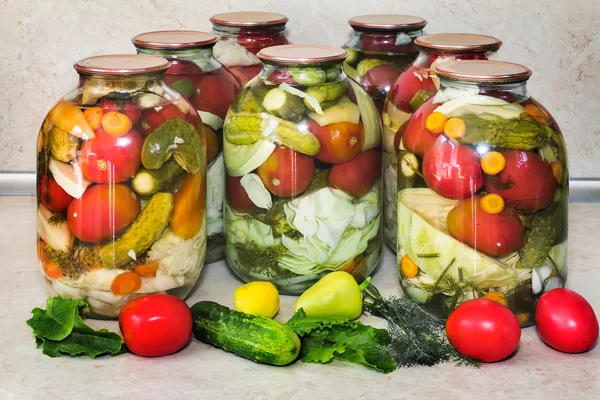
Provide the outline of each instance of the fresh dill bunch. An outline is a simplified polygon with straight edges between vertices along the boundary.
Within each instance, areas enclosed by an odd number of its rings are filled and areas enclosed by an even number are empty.
[[[453,362],[458,365],[480,366],[477,361],[460,355],[447,340],[445,333],[445,325],[444,321],[427,312],[417,304],[405,298],[392,297],[385,299],[374,286],[370,285],[365,290],[364,308],[373,315],[387,320],[390,339],[390,351],[399,367],[409,367],[418,365],[431,366],[444,362]]]

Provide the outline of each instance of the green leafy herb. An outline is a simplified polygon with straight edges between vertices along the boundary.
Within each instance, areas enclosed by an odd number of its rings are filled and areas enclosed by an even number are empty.
[[[379,329],[343,318],[335,317],[307,317],[301,308],[294,315],[286,324],[301,338],[302,343],[300,356],[301,362],[327,363],[334,359],[360,364],[377,370],[381,372],[388,373],[397,369],[397,365],[389,350],[390,338],[386,330]]]
[[[451,361],[457,364],[466,364],[474,366],[479,365],[476,361],[460,355],[448,342],[444,331],[445,326],[444,321],[430,314],[417,304],[405,298],[391,297],[385,300],[376,288],[371,285],[365,289],[365,295],[364,308],[373,315],[386,319],[388,323],[388,329],[390,340],[389,349],[399,367],[408,367],[418,365],[432,366],[439,363]]]
[[[86,325],[81,318],[82,312],[89,305],[81,300],[76,301],[59,297],[52,297],[47,300],[46,310],[36,308],[32,310],[33,317],[26,322],[32,329],[35,336],[37,347],[42,347],[43,353],[51,357],[58,357],[62,354],[74,356],[83,354],[93,358],[104,354],[117,355],[125,352],[122,338],[117,334],[104,329],[97,331]]]
[[[66,214],[52,213],[52,214],[48,220],[48,224],[55,226],[60,225],[68,220]]]

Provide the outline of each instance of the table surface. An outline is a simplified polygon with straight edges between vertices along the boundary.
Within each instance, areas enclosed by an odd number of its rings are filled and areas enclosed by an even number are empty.
[[[326,365],[296,363],[287,367],[275,367],[257,364],[193,340],[185,349],[173,355],[157,359],[138,357],[130,354],[95,359],[62,357],[54,359],[45,356],[37,349],[30,328],[25,324],[33,307],[42,307],[49,292],[39,272],[35,257],[35,197],[0,197],[0,280],[7,288],[0,293],[0,399],[125,399],[129,398],[212,399],[222,398],[267,399],[460,399],[583,399],[600,399],[600,346],[586,354],[570,355],[557,352],[544,345],[538,338],[534,327],[524,329],[518,352],[508,360],[479,368],[457,367],[451,364],[403,369],[385,375],[351,364],[336,362]],[[570,210],[569,278],[567,285],[587,298],[596,310],[600,312],[600,203],[572,203]],[[232,307],[232,293],[241,283],[232,274],[224,262],[206,265],[198,284],[187,301],[190,305],[200,300],[212,300]],[[400,289],[395,270],[394,256],[386,250],[381,266],[374,275],[373,282],[385,295],[400,295]],[[281,309],[276,319],[284,321],[291,316],[296,297],[281,295]],[[88,321],[95,328],[104,327],[118,332],[117,322],[111,321]],[[384,327],[383,321],[370,317],[362,317],[368,323]]]

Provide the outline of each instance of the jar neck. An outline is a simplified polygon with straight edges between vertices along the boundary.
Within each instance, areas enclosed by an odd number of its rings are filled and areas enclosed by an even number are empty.
[[[519,102],[529,98],[527,87],[527,81],[508,83],[493,83],[471,82],[461,81],[440,77],[440,91],[453,90],[466,92],[471,91],[473,95],[475,93],[505,100],[509,102]]]
[[[162,93],[162,87],[165,86],[164,75],[164,71],[156,73],[121,76],[89,75],[80,73],[78,86],[75,90],[68,94],[65,98],[77,103],[88,106],[93,105],[102,97],[110,93],[120,93],[124,95],[131,95],[137,93],[149,93],[153,92]]]
[[[284,36],[286,25],[284,24],[265,26],[243,27],[236,27],[214,24],[212,30],[219,39],[224,39],[242,36],[247,37],[265,37]]]
[[[428,68],[433,62],[439,58],[452,57],[455,59],[466,60],[488,60],[490,55],[494,52],[490,51],[461,52],[452,51],[436,50],[424,48],[420,48],[419,53],[413,64],[423,68]]]
[[[138,54],[156,56],[162,57],[168,59],[186,60],[190,60],[198,58],[213,58],[213,45],[208,46],[196,48],[184,49],[170,50],[166,49],[153,49],[135,47]]]
[[[343,61],[336,61],[332,62],[307,64],[283,64],[275,62],[263,62],[262,70],[259,76],[261,80],[276,83],[287,83],[293,86],[310,86],[341,81],[347,78],[343,70]]]

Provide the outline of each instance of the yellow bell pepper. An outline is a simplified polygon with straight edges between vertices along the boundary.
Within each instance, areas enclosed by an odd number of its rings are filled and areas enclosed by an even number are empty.
[[[251,282],[237,288],[234,294],[234,309],[243,313],[271,318],[275,316],[279,308],[279,293],[275,286],[269,282],[255,281],[257,282]]]

